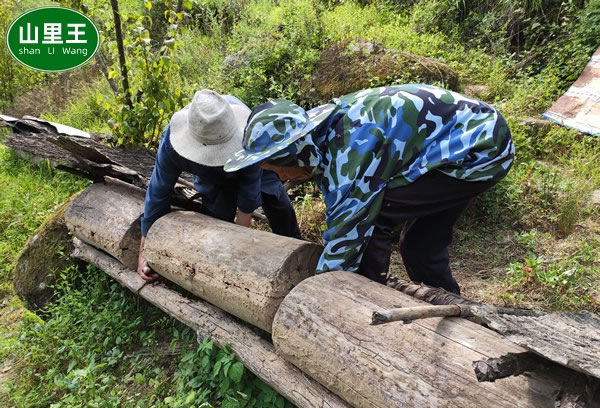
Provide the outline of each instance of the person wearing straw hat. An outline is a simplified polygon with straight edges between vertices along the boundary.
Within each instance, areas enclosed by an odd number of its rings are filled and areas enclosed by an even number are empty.
[[[484,103],[445,89],[426,85],[414,84],[367,89],[334,99],[329,103],[308,111],[288,101],[280,99],[263,104],[254,109],[246,125],[243,148],[225,164],[225,171],[236,171],[258,163],[264,168],[278,172],[282,180],[312,178],[320,186],[327,209],[326,214],[327,229],[323,236],[325,248],[317,266],[316,273],[338,270],[356,272],[385,284],[390,262],[391,248],[402,226],[400,251],[409,276],[414,281],[460,293],[460,288],[449,268],[448,247],[452,239],[453,226],[470,200],[494,185],[508,173],[514,158],[514,148],[507,123],[494,108]]]
[[[250,166],[233,173],[224,173],[223,166],[228,158],[242,147],[243,130],[251,110],[238,99],[230,95],[223,96],[209,89],[196,92],[190,105],[175,113],[163,133],[156,158],[156,162],[146,194],[144,214],[141,219],[141,239],[138,264],[138,274],[146,281],[156,280],[159,276],[150,269],[142,254],[145,237],[155,220],[169,212],[171,196],[174,186],[181,173],[185,171],[194,175],[194,186],[201,196],[203,208],[207,214],[223,220],[237,223],[246,227],[250,225],[252,212],[261,205],[274,233],[292,237],[301,238],[294,210],[279,178],[274,172],[261,169],[258,165]]]

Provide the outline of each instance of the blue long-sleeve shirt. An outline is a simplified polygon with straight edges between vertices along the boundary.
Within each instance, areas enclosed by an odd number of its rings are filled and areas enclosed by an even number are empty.
[[[141,220],[141,230],[142,236],[146,236],[151,226],[156,220],[170,211],[171,197],[173,189],[180,175],[184,171],[194,175],[194,186],[203,198],[203,205],[220,218],[224,210],[232,207],[231,200],[237,200],[237,208],[244,213],[251,213],[262,204],[261,192],[279,197],[284,191],[283,186],[277,175],[270,171],[266,171],[255,165],[233,173],[224,172],[223,167],[211,167],[198,164],[179,155],[173,148],[170,141],[170,126],[167,126],[162,135],[152,176],[146,193],[144,214]],[[232,97],[227,96],[231,104],[240,101]]]

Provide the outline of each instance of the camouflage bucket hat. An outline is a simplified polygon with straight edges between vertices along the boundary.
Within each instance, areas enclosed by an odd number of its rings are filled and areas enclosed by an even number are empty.
[[[289,101],[282,99],[278,99],[261,105],[254,109],[246,125],[243,143],[243,150],[237,152],[228,160],[224,167],[225,171],[232,172],[265,160],[289,146],[294,142],[312,131],[328,117],[335,108],[334,104],[322,105],[307,112],[299,106]]]

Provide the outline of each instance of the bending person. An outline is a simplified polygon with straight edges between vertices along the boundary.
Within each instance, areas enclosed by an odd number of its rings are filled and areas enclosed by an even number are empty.
[[[364,90],[334,99],[330,103],[307,111],[286,100],[277,100],[260,105],[252,113],[246,127],[242,150],[234,155],[225,165],[225,171],[237,171],[263,161],[262,167],[278,172],[282,180],[313,178],[320,187],[327,207],[326,215],[327,229],[323,236],[325,248],[317,267],[317,273],[340,270],[356,272],[385,284],[395,232],[405,223],[401,236],[401,255],[411,280],[459,293],[460,289],[449,268],[448,247],[452,239],[453,226],[470,200],[491,187],[507,174],[514,158],[514,148],[507,123],[494,108],[484,103],[444,89],[425,85],[401,85]]]
[[[251,222],[252,212],[261,205],[274,233],[299,238],[300,234],[294,210],[280,180],[276,174],[254,165],[233,173],[225,173],[223,166],[227,159],[242,147],[243,129],[251,110],[235,97],[228,95],[222,96],[210,89],[196,92],[190,105],[175,113],[163,133],[156,158],[156,162],[146,194],[144,215],[141,220],[141,240],[138,263],[138,274],[146,281],[156,280],[159,276],[151,271],[142,253],[145,238],[151,225],[160,217],[169,212],[173,188],[181,173],[185,171],[194,175],[194,186],[202,197],[202,204],[207,214],[232,223],[236,219],[237,224],[248,227]]]

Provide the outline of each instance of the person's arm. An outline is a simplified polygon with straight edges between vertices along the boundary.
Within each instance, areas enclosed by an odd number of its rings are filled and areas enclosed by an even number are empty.
[[[246,227],[250,227],[252,218],[252,212],[248,213],[242,212],[238,207],[236,219],[236,224]]]
[[[246,196],[241,198],[241,204],[238,198],[238,206],[236,220],[236,224],[246,227],[250,226],[252,218],[252,213],[260,204],[254,207],[256,200],[254,191],[248,191],[252,189],[241,188],[237,196],[243,194]],[[229,104],[242,106],[246,108],[249,114],[251,111],[247,105],[233,95],[223,95]],[[260,199],[260,175],[258,176],[259,184],[258,182],[259,190],[258,194]],[[255,175],[249,175],[250,180]],[[256,171],[251,171],[252,174],[256,173]],[[245,181],[249,179],[244,176]],[[255,207],[251,210],[249,209]]]
[[[181,168],[177,159],[177,153],[173,150],[168,141],[169,131],[168,126],[163,133],[162,139],[157,153],[155,165],[146,194],[144,214],[141,219],[141,231],[142,239],[140,245],[138,260],[138,273],[145,281],[152,281],[158,279],[158,275],[150,270],[147,263],[142,254],[145,238],[152,224],[159,218],[169,212],[173,188],[181,172]]]
[[[249,227],[251,223],[252,213],[262,204],[261,199],[261,185],[262,169],[256,165],[242,169],[238,171],[238,198],[237,207],[238,205],[236,224]]]
[[[316,268],[316,273],[339,270],[354,272],[358,270],[363,255],[374,229],[374,221],[380,211],[385,190],[383,185],[377,190],[364,194],[361,189],[353,184],[342,189],[332,191],[325,199],[328,208],[327,215],[327,230],[323,236],[324,249]]]

